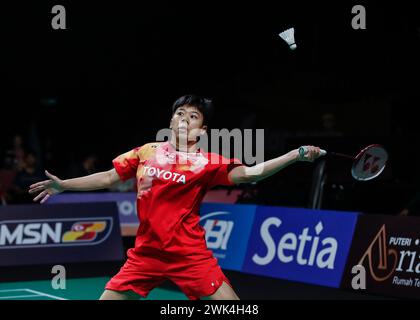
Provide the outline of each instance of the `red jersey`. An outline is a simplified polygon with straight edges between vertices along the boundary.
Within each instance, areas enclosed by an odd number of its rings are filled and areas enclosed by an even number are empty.
[[[136,176],[137,182],[137,212],[140,224],[137,234],[134,251],[140,253],[151,253],[164,252],[185,255],[207,249],[204,228],[199,225],[199,209],[206,192],[211,188],[217,185],[233,185],[228,176],[229,171],[242,164],[236,159],[227,159],[218,154],[201,152],[193,153],[178,152],[168,141],[161,143],[149,143],[121,155],[113,160],[113,164],[122,181]]]

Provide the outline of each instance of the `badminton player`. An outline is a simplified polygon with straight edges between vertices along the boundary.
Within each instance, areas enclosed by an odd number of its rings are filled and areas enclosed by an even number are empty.
[[[197,141],[199,136],[205,134],[213,108],[211,101],[194,95],[186,95],[176,100],[172,107],[172,117],[169,124],[173,134],[167,142],[155,142],[149,143],[120,155],[113,160],[113,169],[78,178],[62,180],[46,171],[48,179],[31,185],[29,192],[36,195],[33,201],[45,202],[50,196],[67,190],[74,191],[84,191],[108,188],[114,184],[135,177],[137,181],[138,190],[137,199],[137,210],[140,223],[134,247],[128,250],[126,262],[117,274],[107,283],[101,299],[132,299],[147,296],[150,291],[168,279],[175,283],[189,299],[195,300],[206,297],[217,300],[225,299],[234,300],[239,299],[229,281],[222,271],[216,259],[206,245],[204,228],[199,224],[199,209],[206,192],[211,188],[218,185],[230,185],[253,182],[265,179],[297,161],[313,161],[320,156],[320,148],[307,145],[307,153],[301,157],[297,149],[274,159],[252,166],[245,166],[235,159],[227,159],[217,154],[200,150]]]

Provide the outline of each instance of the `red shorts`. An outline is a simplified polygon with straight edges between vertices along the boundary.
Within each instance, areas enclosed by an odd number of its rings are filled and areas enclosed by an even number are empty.
[[[191,256],[177,256],[165,254],[140,254],[131,249],[128,252],[128,258],[126,262],[117,274],[107,283],[105,288],[109,290],[120,291],[126,291],[131,290],[144,297],[154,288],[158,286],[165,280],[170,280],[177,285],[186,296],[193,301],[214,294],[224,281],[231,286],[229,281],[222,271],[216,260],[208,251],[201,253],[195,253]]]

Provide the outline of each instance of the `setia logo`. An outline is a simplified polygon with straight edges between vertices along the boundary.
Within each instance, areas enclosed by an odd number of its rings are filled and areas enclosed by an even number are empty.
[[[227,250],[228,243],[232,230],[234,226],[234,222],[229,220],[209,219],[210,217],[214,217],[224,215],[228,215],[231,213],[224,211],[216,211],[208,214],[200,218],[200,221],[206,220],[204,226],[205,232],[206,230],[205,236],[208,248],[212,249],[216,249]]]
[[[260,234],[267,251],[265,255],[261,256],[257,253],[252,256],[253,263],[264,266],[271,263],[276,256],[281,263],[289,264],[295,261],[298,265],[307,266],[316,266],[321,269],[334,269],[335,258],[338,248],[338,243],[336,239],[332,237],[328,237],[322,238],[322,232],[324,228],[321,221],[315,226],[314,230],[308,227],[302,229],[300,234],[290,232],[282,234],[277,244],[277,251],[275,241],[270,231],[270,227],[280,228],[282,221],[276,217],[270,217],[263,222],[260,229]]]
[[[3,221],[0,224],[0,249],[32,248],[37,247],[51,247],[87,245],[96,245],[106,240],[112,231],[113,219],[109,217],[96,217],[94,218],[51,219],[33,220],[25,220]]]
[[[399,286],[410,286],[420,287],[420,279],[410,277],[420,275],[420,256],[415,248],[412,251],[412,247],[416,247],[420,244],[420,240],[404,237],[387,237],[386,228],[384,223],[372,241],[358,263],[360,265],[364,265],[368,268],[371,278],[377,282],[382,282],[388,279],[392,276],[392,284]],[[404,278],[400,278],[403,274]]]

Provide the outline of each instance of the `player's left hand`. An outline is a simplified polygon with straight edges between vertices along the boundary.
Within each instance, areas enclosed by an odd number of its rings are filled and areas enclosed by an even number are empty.
[[[45,173],[49,180],[42,181],[31,185],[29,191],[30,194],[34,194],[39,193],[33,200],[35,202],[40,200],[41,204],[47,201],[49,197],[55,194],[63,192],[64,190],[63,180],[62,180],[46,171]]]

